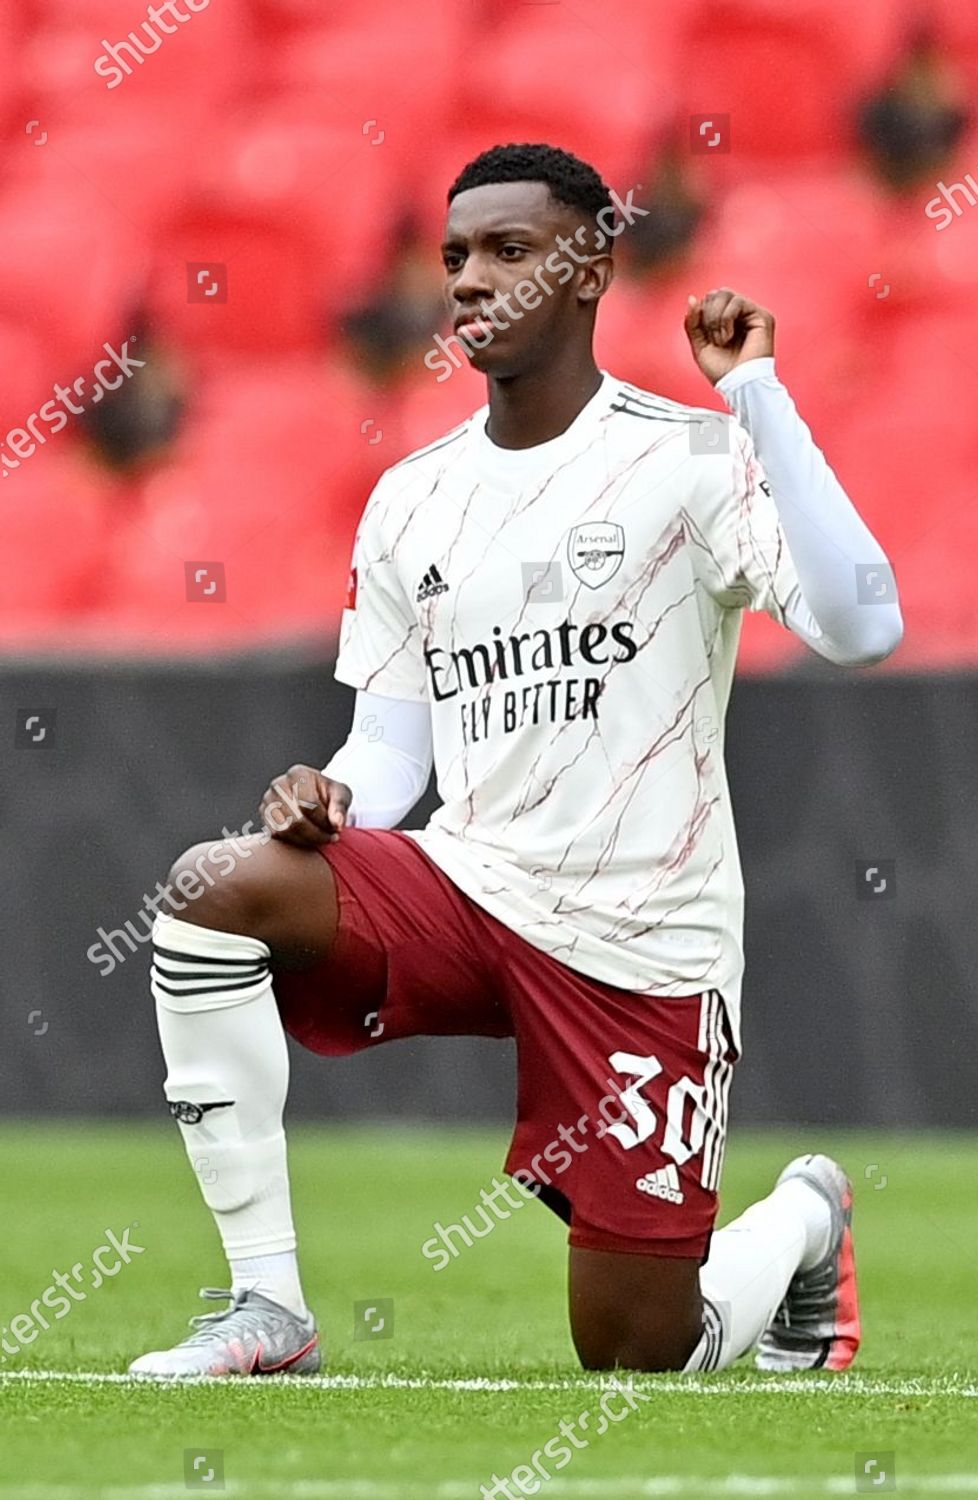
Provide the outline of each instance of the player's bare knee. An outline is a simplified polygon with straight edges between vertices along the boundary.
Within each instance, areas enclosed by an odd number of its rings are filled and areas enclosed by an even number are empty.
[[[571,1331],[578,1357],[584,1369],[598,1371],[620,1369],[646,1373],[685,1370],[702,1336],[703,1318],[698,1287],[688,1288],[690,1273],[681,1262],[664,1263],[653,1257],[607,1255],[596,1261],[580,1259],[587,1252],[575,1251],[572,1266],[572,1282],[577,1279],[576,1294],[571,1297]],[[656,1286],[660,1275],[665,1279],[665,1286]]]
[[[205,843],[188,848],[168,873],[166,904],[160,904],[169,914],[201,926],[257,938],[269,944],[273,960],[291,967],[305,967],[324,957],[330,950],[338,921],[335,888],[329,866],[316,849],[295,847],[259,834]]]
[[[643,1373],[683,1372],[695,1347],[696,1339],[686,1348],[688,1340],[669,1339],[661,1343],[644,1341],[640,1338],[627,1338],[610,1342],[603,1346],[578,1352],[582,1367],[587,1371],[606,1372],[620,1370]]]
[[[275,862],[261,858],[269,843],[267,836],[256,834],[198,844],[185,851],[170,868],[165,885],[166,896],[161,908],[170,914],[201,926],[253,934],[253,924],[266,893],[263,889],[270,877],[269,866]]]

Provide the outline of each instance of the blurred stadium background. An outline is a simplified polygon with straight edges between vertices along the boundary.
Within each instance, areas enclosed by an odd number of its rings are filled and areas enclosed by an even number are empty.
[[[351,695],[331,683],[331,661],[355,524],[378,473],[482,404],[484,384],[466,368],[441,381],[423,362],[443,324],[437,251],[447,184],[478,150],[499,141],[548,140],[582,154],[649,212],[619,243],[619,277],[599,319],[601,363],[623,377],[697,406],[718,404],[689,358],[681,325],[686,293],[729,283],[776,311],[780,370],[828,457],[895,563],[908,628],[904,647],[882,669],[847,675],[824,666],[763,618],[747,621],[729,728],[729,761],[748,889],[746,1060],[735,1096],[740,1121],[974,1126],[976,929],[978,634],[975,384],[978,365],[978,7],[960,0],[538,0],[193,0],[149,11],[134,0],[0,0],[4,87],[0,160],[0,545],[0,676],[8,749],[0,775],[5,966],[0,981],[8,1069],[0,1112],[122,1115],[159,1112],[161,1068],[146,990],[146,946],[112,938],[119,960],[105,977],[87,950],[125,929],[182,846],[247,822],[270,775],[299,759],[321,764],[346,731]],[[327,1066],[298,1058],[294,1109],[311,1116],[505,1119],[510,1109],[512,1055],[505,1043],[414,1041]],[[93,401],[92,373],[107,348],[142,364]]]

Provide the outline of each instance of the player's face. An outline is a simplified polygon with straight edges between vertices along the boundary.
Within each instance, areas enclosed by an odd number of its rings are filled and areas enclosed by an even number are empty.
[[[594,254],[596,225],[575,211],[554,201],[545,183],[525,182],[478,187],[459,194],[451,205],[442,252],[446,275],[446,294],[456,334],[472,364],[483,373],[498,378],[512,377],[552,358],[567,339],[590,335],[593,305],[610,278],[610,256]]]

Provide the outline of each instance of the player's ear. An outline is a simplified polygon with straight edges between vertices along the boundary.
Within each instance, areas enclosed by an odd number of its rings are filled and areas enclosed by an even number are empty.
[[[609,253],[593,255],[583,268],[578,288],[578,301],[585,303],[597,303],[610,286],[614,277],[614,257]]]

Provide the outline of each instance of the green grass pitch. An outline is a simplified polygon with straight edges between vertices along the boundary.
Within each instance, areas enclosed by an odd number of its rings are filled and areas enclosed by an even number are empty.
[[[180,1338],[200,1286],[227,1284],[218,1242],[176,1135],[170,1128],[78,1125],[0,1128],[0,1173],[5,1203],[0,1317],[11,1352],[0,1363],[0,1497],[15,1500],[176,1500],[195,1491],[258,1500],[474,1500],[493,1475],[508,1476],[585,1411],[597,1412],[602,1386],[577,1368],[565,1323],[565,1230],[542,1206],[530,1203],[440,1271],[420,1251],[436,1223],[459,1221],[498,1172],[505,1142],[502,1132],[298,1129],[292,1135],[292,1171],[305,1286],[324,1333],[328,1379],[313,1383],[264,1380],[167,1386],[112,1379],[134,1355]],[[634,1411],[587,1443],[545,1483],[530,1469],[510,1494],[537,1493],[559,1500],[637,1500],[644,1496],[812,1496],[861,1493],[978,1494],[978,1254],[978,1141],[971,1137],[734,1133],[728,1153],[721,1222],[766,1191],[786,1158],[815,1145],[843,1158],[856,1184],[855,1242],[863,1295],[864,1349],[849,1376],[760,1377],[747,1360],[728,1373],[686,1381],[676,1376],[636,1377]],[[126,1228],[142,1252],[86,1294],[46,1331],[17,1322],[24,1343],[11,1345],[10,1323],[45,1293],[55,1272],[89,1266],[108,1229],[121,1239]],[[385,1299],[383,1337],[360,1338],[353,1306]]]

